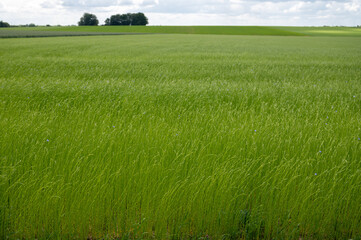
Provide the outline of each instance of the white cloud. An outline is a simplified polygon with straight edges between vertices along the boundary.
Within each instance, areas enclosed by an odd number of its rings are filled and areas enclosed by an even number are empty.
[[[85,8],[83,7],[90,8],[104,7],[113,6],[127,6],[135,4],[135,1],[129,0],[104,0],[100,1],[96,0],[62,0],[61,3],[61,5],[65,7],[76,8]]]
[[[108,17],[113,14],[131,12],[144,12],[148,17],[151,25],[157,25],[355,25],[360,24],[361,16],[361,0],[337,0],[333,1],[321,0],[269,0],[265,1],[259,0],[184,0],[182,1],[176,0],[66,0],[2,0],[0,4],[1,17],[6,21],[12,24],[24,24],[32,22],[36,24],[60,24],[65,25],[76,24],[81,16],[85,12],[90,12],[96,14],[101,24]]]
[[[346,3],[345,4],[345,9],[351,12],[360,12],[361,6],[361,1],[353,0],[352,2]]]
[[[139,4],[142,6],[148,7],[152,7],[160,3],[156,0],[144,0]]]

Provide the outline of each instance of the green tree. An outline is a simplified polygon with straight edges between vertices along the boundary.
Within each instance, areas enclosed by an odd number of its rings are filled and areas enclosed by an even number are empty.
[[[144,13],[139,12],[137,13],[132,14],[132,25],[144,25],[144,26],[148,24],[148,19],[144,14]]]
[[[0,27],[10,27],[10,24],[6,22],[0,21]]]
[[[110,25],[110,18],[107,18],[105,21],[105,25]]]
[[[146,16],[142,13],[138,12],[140,13],[134,13],[120,14],[112,15],[109,20],[109,25],[146,25],[148,24],[148,20]],[[106,26],[107,24],[107,22],[108,18],[106,21]]]
[[[96,15],[88,13],[83,13],[85,14],[81,17],[79,22],[78,23],[79,26],[97,26],[99,22],[96,16]]]
[[[131,25],[131,16],[128,12],[128,14],[120,14],[112,15],[110,18],[110,25]]]
[[[110,18],[110,25],[121,25],[121,15],[119,14],[115,14],[117,15],[112,15]]]
[[[130,13],[126,13],[128,14],[122,14],[121,17],[122,21],[122,25],[132,25],[132,14]]]

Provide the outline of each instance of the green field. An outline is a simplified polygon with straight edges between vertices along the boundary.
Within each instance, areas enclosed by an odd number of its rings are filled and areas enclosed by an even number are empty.
[[[361,29],[359,26],[358,28],[354,27],[275,27],[278,29],[286,31],[295,32],[309,36],[340,36],[357,37],[361,37]]]
[[[73,31],[80,32],[84,31],[87,32],[126,32],[130,33],[134,32],[141,33],[163,33],[192,34],[196,34],[237,35],[261,35],[296,36],[300,36],[305,34],[292,31],[284,30],[279,28],[256,26],[100,26],[96,27],[92,26],[84,26],[80,27],[76,26],[74,27],[52,27],[50,31]],[[48,28],[36,28],[39,30],[45,30]]]
[[[44,37],[54,37],[75,36],[83,36],[104,35],[125,35],[144,34],[142,33],[125,33],[117,32],[119,33],[113,32],[95,32],[73,31],[47,31],[31,29],[24,29],[17,28],[13,29],[4,29],[0,30],[0,38],[23,38]]]
[[[0,30],[0,38],[19,37],[35,37],[56,36],[99,35],[122,34],[146,33],[169,34],[200,34],[223,35],[252,35],[281,36],[352,36],[361,37],[361,28],[343,27],[274,27],[252,26],[80,26],[71,26],[67,27],[18,27]]]
[[[361,37],[239,36],[178,34],[153,34],[147,35],[96,36],[44,38],[0,39],[0,239],[276,239],[361,239]]]

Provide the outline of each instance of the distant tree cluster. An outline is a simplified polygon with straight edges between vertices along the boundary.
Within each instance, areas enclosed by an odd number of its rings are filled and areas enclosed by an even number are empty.
[[[143,14],[145,13],[137,12],[139,13],[135,13],[119,14],[113,15],[105,20],[105,25],[142,25],[144,26],[148,24],[148,18]]]
[[[119,14],[113,15],[105,20],[105,25],[142,25],[144,26],[148,24],[148,18],[143,14],[145,13],[137,12],[139,13],[135,13]],[[96,26],[100,23],[99,22],[97,18],[96,15],[89,13],[84,13],[83,15],[78,23],[79,26]]]
[[[10,27],[10,24],[6,22],[0,21],[0,27]]]
[[[29,23],[31,24],[23,24],[15,25],[11,25],[11,27],[37,27],[37,25],[33,23]]]
[[[83,15],[78,23],[79,26],[97,26],[99,22],[96,16],[96,15],[89,13],[84,13],[84,15]]]

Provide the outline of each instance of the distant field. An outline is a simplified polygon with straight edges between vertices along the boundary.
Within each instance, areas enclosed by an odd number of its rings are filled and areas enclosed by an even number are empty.
[[[361,37],[361,28],[339,27],[271,27],[249,26],[96,26],[83,26],[81,27],[76,26],[72,27],[40,27],[28,28],[13,28],[4,30],[0,30],[0,37],[5,37],[12,32],[12,36],[36,36],[53,36],[62,35],[66,36],[73,35],[91,35],[95,34],[104,35],[119,33],[127,34],[132,33],[157,33],[170,34],[174,33],[181,34],[205,34],[228,35],[251,35],[286,36],[356,36]]]
[[[21,38],[42,37],[54,37],[75,36],[83,36],[104,35],[117,35],[144,34],[142,33],[124,33],[118,32],[120,33],[112,32],[94,32],[72,31],[46,31],[34,29],[18,28],[15,28],[11,29],[1,29],[0,32],[0,38]]]
[[[297,36],[305,34],[292,32],[285,30],[275,28],[267,27],[251,27],[215,26],[96,26],[98,27],[90,26],[82,26],[80,27],[77,26],[73,27],[48,27],[26,28],[21,28],[21,30],[44,31],[87,32],[120,33],[170,33],[193,34],[211,34],[234,35],[268,35],[291,36]]]
[[[273,239],[361,239],[361,58],[360,37],[240,36],[168,34],[149,34],[147,35],[93,36],[26,39],[0,39],[0,239]]]
[[[278,29],[288,31],[295,32],[306,35],[311,36],[340,36],[338,37],[344,36],[361,37],[361,28],[349,27],[278,27]]]

